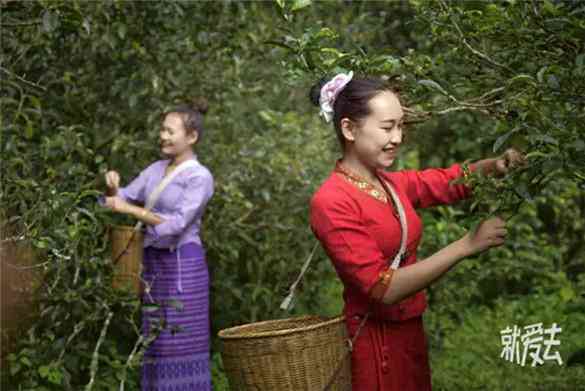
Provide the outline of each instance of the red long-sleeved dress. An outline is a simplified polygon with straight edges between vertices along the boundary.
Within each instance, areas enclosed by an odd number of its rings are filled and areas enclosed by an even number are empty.
[[[360,189],[337,172],[332,172],[311,199],[310,210],[310,221],[312,230],[321,243],[332,262],[344,286],[344,312],[350,338],[354,335],[362,317],[371,309],[372,314],[355,341],[352,354],[352,391],[396,390],[405,391],[419,391],[432,390],[426,338],[422,321],[422,315],[427,305],[425,292],[421,291],[394,305],[375,303],[369,297],[370,290],[378,280],[380,272],[386,269],[400,247],[401,231],[398,216],[390,200],[385,202]],[[471,189],[462,184],[450,184],[451,181],[463,175],[461,164],[455,164],[447,168],[431,168],[423,170],[406,170],[391,172],[379,171],[379,175],[394,187],[404,207],[408,225],[407,248],[406,258],[402,261],[400,267],[404,267],[417,261],[417,250],[422,234],[422,221],[414,209],[454,203],[471,196]]]

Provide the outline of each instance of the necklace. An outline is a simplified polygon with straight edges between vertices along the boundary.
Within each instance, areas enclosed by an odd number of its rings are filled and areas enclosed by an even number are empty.
[[[341,173],[345,178],[347,180],[361,190],[367,193],[377,199],[383,202],[387,203],[387,199],[386,192],[373,184],[359,175],[352,172],[342,165],[340,160],[338,160],[335,167],[335,171]]]

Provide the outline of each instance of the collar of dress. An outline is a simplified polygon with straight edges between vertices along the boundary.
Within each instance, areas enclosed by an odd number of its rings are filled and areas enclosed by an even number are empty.
[[[340,173],[344,178],[346,180],[360,190],[377,199],[385,203],[389,203],[385,192],[382,192],[368,181],[359,175],[349,170],[341,164],[340,158],[336,163],[334,170],[334,172]]]

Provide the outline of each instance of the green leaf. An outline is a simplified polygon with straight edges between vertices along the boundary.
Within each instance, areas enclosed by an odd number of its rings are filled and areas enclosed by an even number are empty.
[[[284,48],[288,50],[292,50],[292,47],[287,45],[284,43],[279,41],[273,40],[264,41],[264,44],[277,46]]]
[[[424,80],[419,80],[418,83],[426,87],[437,90],[438,91],[445,95],[449,95],[448,94],[438,83],[433,80],[432,80],[422,79]]]
[[[82,26],[87,34],[89,35],[91,32],[91,24],[89,20],[90,19],[85,18],[82,23]]]
[[[181,301],[177,299],[171,299],[167,301],[167,303],[168,305],[174,308],[179,312],[182,312],[184,309],[184,303]]]
[[[339,34],[334,30],[330,28],[326,27],[322,27],[314,36],[314,39],[334,39],[338,38]]]
[[[557,139],[549,135],[545,134],[538,134],[531,137],[531,138],[536,141],[541,141],[545,143],[551,144],[558,145],[559,143]]]
[[[499,137],[498,138],[494,143],[493,148],[493,152],[496,153],[502,146],[518,129],[519,128],[515,128]]]
[[[559,294],[561,298],[564,302],[567,302],[571,300],[576,296],[574,291],[571,286],[565,285],[560,289]]]
[[[42,17],[42,27],[44,32],[49,33],[50,33],[56,29],[59,25],[59,17],[54,12],[50,11],[46,10],[48,11],[45,11]]]
[[[17,374],[22,368],[20,364],[18,363],[14,363],[9,366],[10,368],[10,372],[11,376],[13,376]]]
[[[526,160],[527,159],[530,159],[536,157],[540,157],[545,158],[549,157],[549,154],[547,154],[541,151],[532,151],[525,155]]]
[[[572,148],[579,152],[585,151],[585,141],[581,139],[576,139],[571,145]]]
[[[557,77],[553,74],[547,76],[547,83],[550,88],[556,90],[560,89],[560,85]]]
[[[32,367],[32,363],[31,362],[28,358],[29,357],[24,356],[20,358],[20,362],[28,367]]]
[[[532,201],[533,199],[526,186],[526,184],[522,183],[521,183],[514,187],[514,191],[522,198],[527,201]]]
[[[308,6],[312,4],[312,0],[294,0],[293,4],[291,8],[291,11],[297,11]]]
[[[548,68],[549,67],[545,66],[538,71],[537,75],[537,79],[539,83],[544,83],[544,75]]]
[[[120,24],[117,31],[118,35],[121,39],[125,39],[127,32],[127,28],[125,24]]]
[[[50,368],[49,366],[45,365],[38,367],[38,371],[39,375],[43,378],[47,378],[49,376]]]
[[[526,74],[520,74],[508,80],[508,84],[510,85],[517,82],[529,82],[533,84],[534,82],[534,77]]]
[[[48,380],[52,383],[57,385],[61,385],[62,384],[63,376],[61,372],[58,368],[52,368],[49,373]]]
[[[549,0],[544,0],[543,3],[543,8],[545,12],[550,14],[552,15],[556,15],[558,10],[557,9],[555,5]]]
[[[578,68],[582,68],[585,67],[585,53],[581,53],[583,54],[578,55],[575,60],[575,63]]]
[[[68,228],[68,234],[71,239],[75,238],[77,236],[78,232],[78,230],[76,226],[74,225],[70,225]]]
[[[27,121],[26,127],[25,130],[25,137],[29,140],[33,138],[35,131],[32,121]]]
[[[142,305],[143,312],[155,312],[159,310],[160,309],[160,305],[151,303]]]
[[[42,105],[41,104],[40,100],[36,97],[31,95],[29,98],[33,106],[37,108],[41,108]]]

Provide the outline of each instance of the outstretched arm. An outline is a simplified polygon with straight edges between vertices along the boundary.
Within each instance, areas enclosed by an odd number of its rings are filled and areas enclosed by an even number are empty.
[[[158,225],[164,221],[161,217],[154,213],[141,206],[135,205],[125,200],[119,196],[108,196],[104,198],[103,205],[113,211],[124,214],[128,214],[137,219],[148,225]]]
[[[415,208],[425,208],[440,205],[449,205],[470,197],[473,189],[462,183],[457,184],[453,182],[463,175],[462,164],[457,163],[447,168],[429,168],[421,170],[403,170],[392,173],[385,173],[386,176],[399,182],[406,191],[408,197]],[[483,175],[505,176],[510,169],[525,163],[525,159],[517,150],[509,149],[499,157],[484,159],[468,165],[471,172],[478,171]]]
[[[465,257],[484,251],[492,247],[503,245],[507,232],[504,221],[499,218],[492,218],[481,223],[477,231],[468,233],[462,238],[450,244],[431,256],[416,263],[395,270],[388,280],[379,282],[385,290],[382,300],[385,304],[394,304],[410,296],[427,287],[442,276]],[[372,290],[376,291],[380,288],[375,286]]]

